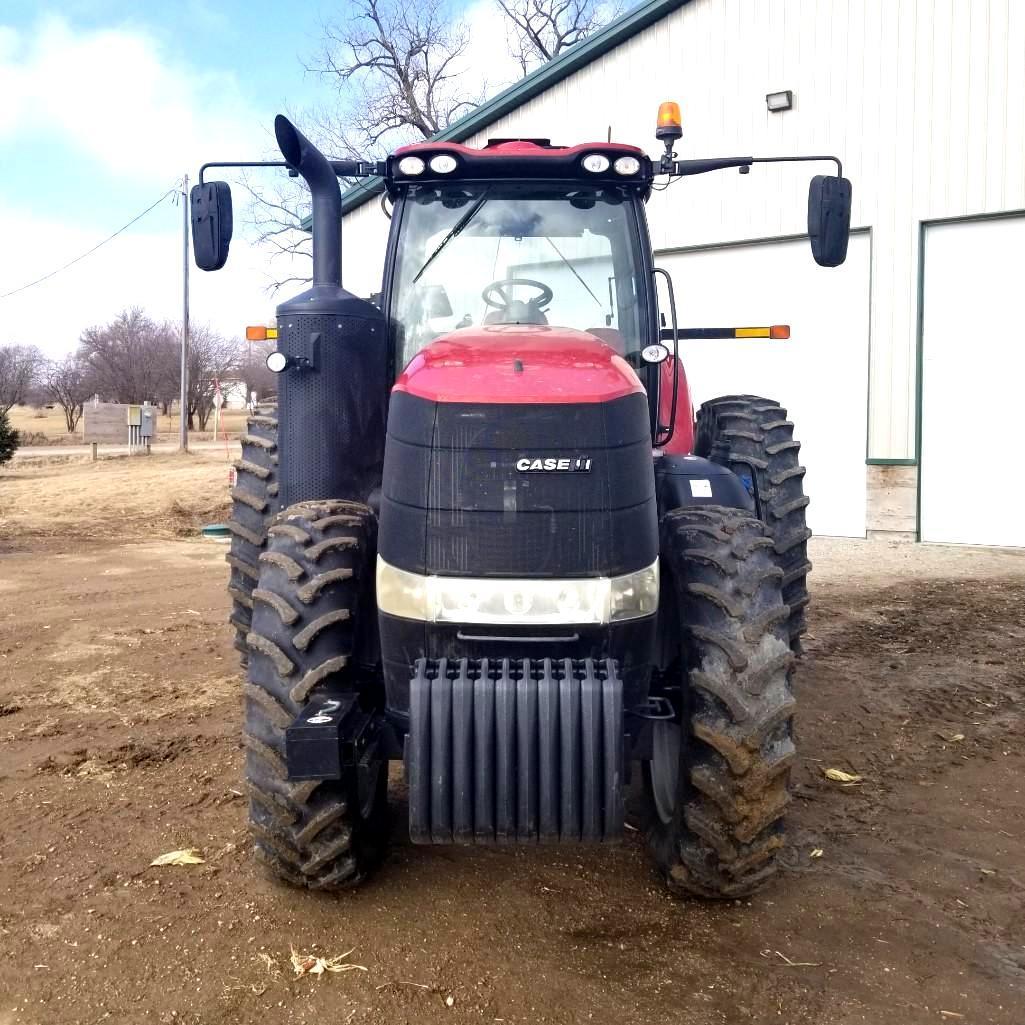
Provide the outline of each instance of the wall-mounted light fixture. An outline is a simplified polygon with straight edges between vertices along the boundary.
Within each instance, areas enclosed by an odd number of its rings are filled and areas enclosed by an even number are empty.
[[[767,109],[771,112],[782,112],[792,109],[793,105],[793,93],[790,89],[783,91],[773,92],[766,95],[766,101]]]

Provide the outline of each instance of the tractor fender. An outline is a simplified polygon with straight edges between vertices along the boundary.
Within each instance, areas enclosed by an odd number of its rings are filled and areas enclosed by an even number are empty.
[[[754,511],[755,503],[744,481],[729,469],[699,456],[665,454],[655,459],[655,475],[659,517],[675,509],[705,505],[713,505]]]

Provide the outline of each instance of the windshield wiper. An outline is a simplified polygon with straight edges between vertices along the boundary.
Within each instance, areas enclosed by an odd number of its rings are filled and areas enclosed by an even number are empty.
[[[599,308],[604,311],[601,301],[597,297],[577,271],[573,264],[565,257],[550,237],[546,236],[546,239],[558,255],[595,301]]]
[[[479,199],[453,227],[430,255],[412,280],[412,284],[416,283],[435,259],[453,238],[460,234],[470,221],[476,215],[486,202],[489,190],[485,190]]]

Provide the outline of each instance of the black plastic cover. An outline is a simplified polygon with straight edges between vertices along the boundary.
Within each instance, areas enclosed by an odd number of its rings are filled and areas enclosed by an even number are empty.
[[[194,255],[197,266],[206,271],[216,271],[224,266],[228,257],[233,230],[233,213],[230,187],[226,182],[214,181],[195,185],[190,191],[190,215]]]
[[[852,204],[852,186],[850,181],[843,177],[819,175],[812,178],[809,190],[808,217],[808,232],[814,260],[822,267],[835,267],[843,264],[846,258],[849,240]]]
[[[746,482],[727,468],[695,455],[664,455],[655,461],[655,474],[660,518],[671,510],[683,507],[706,505],[716,505],[755,511],[755,505],[751,490],[753,486],[750,481]]]

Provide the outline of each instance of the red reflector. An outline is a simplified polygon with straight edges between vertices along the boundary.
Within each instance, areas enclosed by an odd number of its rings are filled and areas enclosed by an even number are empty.
[[[781,339],[785,340],[790,338],[790,325],[771,325],[769,331],[769,337],[772,339]]]

